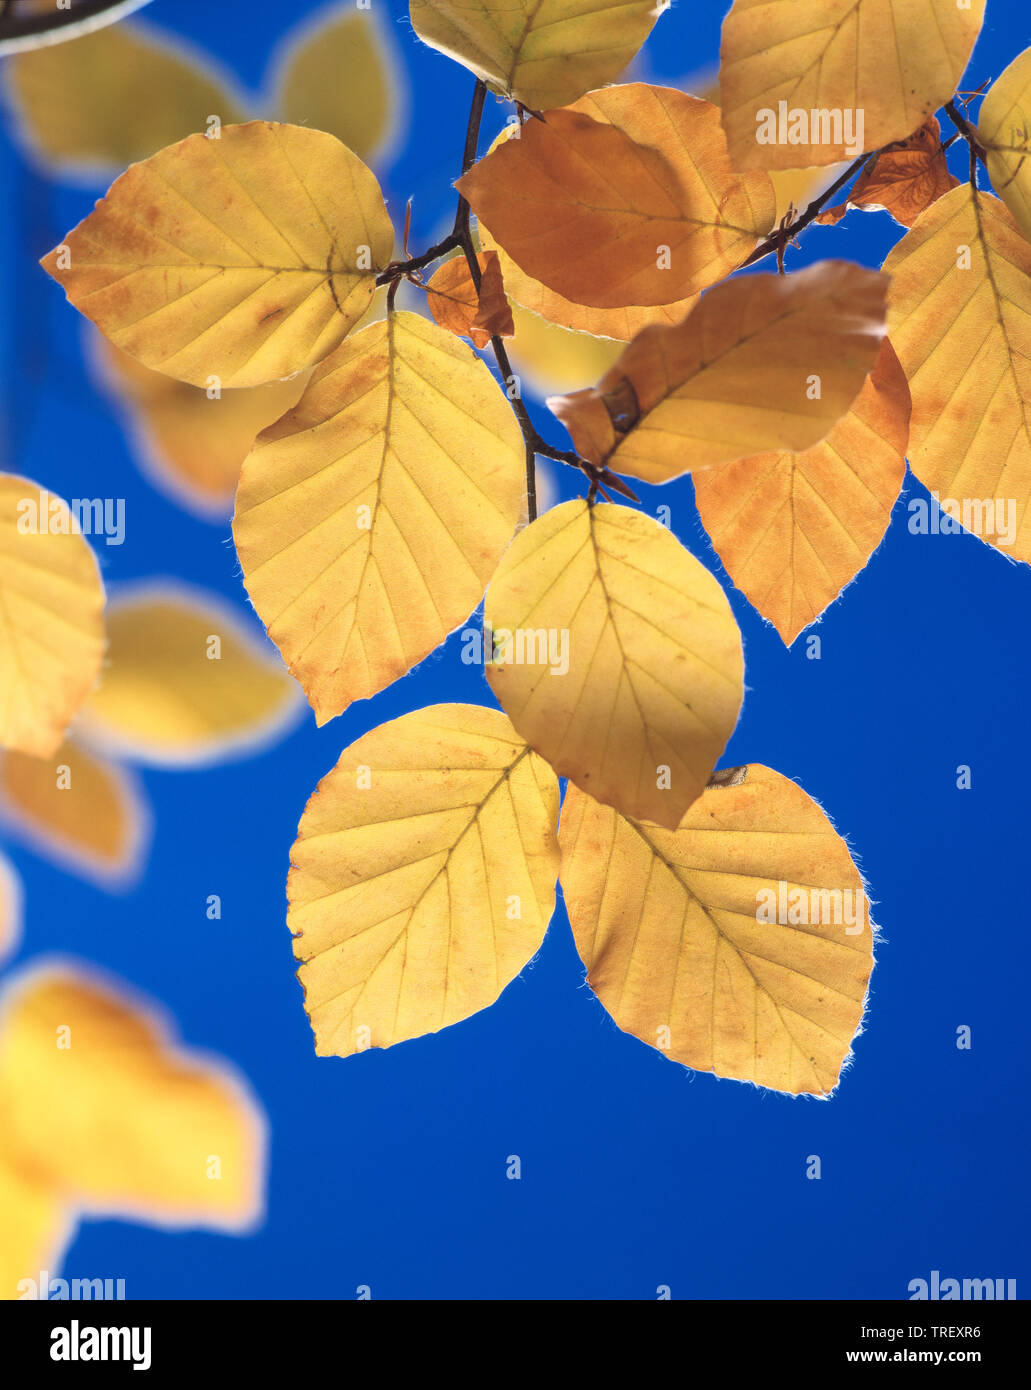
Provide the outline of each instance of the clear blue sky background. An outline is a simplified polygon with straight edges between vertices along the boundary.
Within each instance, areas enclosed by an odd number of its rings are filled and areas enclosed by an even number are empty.
[[[317,731],[310,717],[272,752],[210,771],[146,773],[157,822],[148,875],[121,898],[67,877],[16,847],[9,850],[25,880],[29,916],[19,963],[56,950],[98,963],[166,1004],[189,1044],[226,1055],[249,1077],[272,1121],[268,1223],[251,1238],[168,1233],[111,1221],[84,1225],[65,1262],[69,1275],[125,1277],[130,1297],[352,1297],[366,1283],[375,1297],[652,1298],[662,1283],[678,1298],[904,1298],[915,1276],[1013,1277],[1027,1295],[1028,829],[1031,572],[971,537],[909,535],[904,507],[925,491],[909,476],[884,545],[820,626],[822,660],[806,660],[804,640],[789,650],[734,589],[730,597],[744,634],[749,694],[725,762],[761,761],[796,779],[820,801],[858,853],[884,936],[854,1066],[831,1102],[797,1101],[685,1070],[617,1029],[588,989],[561,907],[538,957],[491,1010],[434,1036],[345,1060],[316,1060],[283,916],[289,849],[307,796],[349,742],[384,720],[436,700],[494,701],[476,670],[462,665],[457,636],[405,680]],[[77,317],[35,264],[101,192],[50,185],[6,146],[0,151],[0,245],[9,456],[3,463],[69,497],[100,493],[127,498],[127,541],[100,554],[107,583],[174,574],[216,591],[249,613],[227,527],[192,519],[141,479],[113,411],[85,375]],[[415,193],[414,247],[429,243],[449,209],[473,78],[414,40],[404,4],[393,4],[394,23],[416,119],[384,185],[395,217]],[[256,89],[285,21],[316,6],[156,0],[145,18],[192,39]],[[645,51],[645,72],[664,82],[716,60],[723,3],[679,0]],[[877,267],[900,232],[885,214],[852,214],[841,229],[812,229],[790,266],[837,254]],[[978,86],[1031,42],[1031,21],[1024,0],[989,0],[989,17],[969,73]],[[684,481],[643,493],[647,510],[667,502],[679,539],[723,578]],[[822,1181],[805,1180],[808,1154],[822,1156]],[[522,1181],[505,1179],[507,1155],[522,1156]],[[206,920],[208,894],[222,895],[222,920]],[[956,1027],[972,1027],[973,1050],[956,1050]],[[972,767],[972,790],[956,790],[957,765]],[[504,114],[488,102],[489,132]]]

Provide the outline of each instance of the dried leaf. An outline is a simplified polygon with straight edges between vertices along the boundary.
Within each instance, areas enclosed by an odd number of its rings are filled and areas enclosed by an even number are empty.
[[[560,830],[562,890],[589,983],[619,1027],[689,1067],[783,1091],[826,1096],[836,1088],[860,1023],[873,962],[873,932],[863,883],[846,846],[818,805],[796,784],[763,766],[749,765],[736,783],[707,789],[675,831],[633,822],[572,787],[566,793]]]
[[[738,176],[730,167],[716,107],[668,88],[631,84],[596,92],[575,107],[547,112],[545,122],[530,120],[517,138],[500,143],[456,183],[492,236],[524,272],[567,299],[601,308],[672,304],[714,283],[741,264],[774,219],[774,192],[766,174]]]
[[[520,533],[504,556],[487,594],[484,619],[488,682],[517,730],[560,774],[625,813],[674,827],[704,786],[735,725],[743,696],[743,662],[739,630],[719,584],[669,531],[641,513],[619,506],[572,501],[550,510]]]
[[[850,408],[822,442],[807,451],[764,454],[693,475],[698,513],[732,580],[789,645],[859,572],[883,537],[905,475],[910,400],[907,382],[890,343],[885,339],[876,366]]]
[[[838,222],[849,206],[888,211],[900,224],[910,227],[925,209],[960,182],[949,172],[941,140],[940,124],[933,115],[922,127],[906,140],[891,145],[866,166],[852,187],[844,204],[827,210],[816,219],[819,223],[830,224]]]
[[[331,135],[299,127],[257,121],[224,128],[216,141],[196,134],[125,171],[89,216],[41,263],[65,289],[69,298],[114,344],[150,367],[197,386],[244,387],[282,378],[318,362],[337,346],[366,310],[375,292],[375,275],[390,259],[394,234],[376,179],[361,161]]]
[[[336,767],[319,785],[301,818],[288,884],[290,925],[318,1055],[346,1055],[372,1047],[383,1047],[451,1025],[490,1005],[539,949],[553,909],[558,852],[555,830],[560,795],[554,773],[523,743],[502,713],[472,705],[438,705],[409,714],[373,730],[344,751]]]
[[[847,263],[828,261],[791,275],[753,275],[715,286],[680,326],[648,328],[638,335],[595,388],[548,400],[548,405],[567,426],[582,457],[654,483],[775,448],[807,449],[819,441],[850,406],[873,366],[884,335],[886,277]]]
[[[978,116],[978,135],[986,148],[988,172],[995,190],[1005,203],[1026,238],[1031,241],[1031,81],[1031,47],[1011,62],[987,93]]]
[[[511,337],[515,333],[512,313],[505,292],[498,256],[489,250],[476,256],[482,277],[479,289],[475,286],[465,257],[461,254],[443,263],[428,282],[427,304],[436,322],[459,337],[469,337],[477,349],[485,349],[492,336]]]
[[[520,429],[487,366],[445,330],[412,313],[396,313],[347,340],[315,373],[297,407],[260,437],[243,467],[233,531],[249,595],[285,659],[306,690],[320,724],[385,687],[429,654],[475,608],[521,513],[525,459]]]

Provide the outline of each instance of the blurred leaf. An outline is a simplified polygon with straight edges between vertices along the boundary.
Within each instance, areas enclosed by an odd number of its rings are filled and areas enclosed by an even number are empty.
[[[988,91],[978,115],[978,132],[987,149],[987,166],[993,187],[1005,203],[1026,238],[1031,241],[1031,82],[1031,47],[1012,61]]]
[[[306,806],[291,857],[289,923],[318,1055],[346,1055],[372,1047],[383,1047],[452,1025],[490,1005],[540,948],[553,908],[559,852],[555,832],[559,801],[558,781],[542,759],[529,749],[500,712],[484,707],[448,704],[420,710],[376,728],[346,749]]]
[[[20,879],[7,857],[0,853],[0,962],[13,953],[19,943],[22,927],[22,889]]]
[[[57,749],[69,724],[96,680],[104,650],[104,592],[96,560],[85,538],[73,528],[77,522],[65,502],[28,479],[0,473],[0,746],[47,758]]]
[[[74,1223],[66,1212],[60,1199],[47,1183],[36,1180],[11,1162],[5,1135],[0,1141],[0,1227],[4,1233],[0,1245],[0,1300],[13,1300],[28,1296],[27,1280],[36,1288],[40,1273],[56,1269],[74,1233]]]
[[[131,880],[139,869],[149,828],[149,810],[135,782],[124,769],[92,755],[75,742],[67,742],[52,758],[42,759],[11,751],[0,757],[0,809],[8,821],[14,821],[15,832],[42,855],[104,884],[121,885]]]
[[[296,33],[288,36],[288,48],[276,63],[277,112],[288,122],[330,132],[367,163],[376,163],[396,132],[407,84],[386,25],[371,9],[356,11],[352,0],[322,10]]]
[[[586,386],[600,377],[617,361],[625,344],[605,337],[598,337],[565,329],[528,310],[517,306],[513,310],[514,336],[508,347],[509,357],[518,375],[539,395],[569,391]]]
[[[209,116],[217,116],[224,126],[246,118],[233,96],[205,59],[155,30],[124,24],[115,24],[71,40],[12,55],[6,65],[8,94],[30,146],[40,159],[62,172],[110,174],[146,157],[194,132],[206,132]]]
[[[625,507],[576,500],[553,508],[520,532],[503,557],[486,595],[484,625],[494,633],[485,653],[487,679],[518,733],[560,774],[626,814],[675,826],[703,788],[735,725],[743,696],[743,661],[739,631],[720,585],[669,531],[644,514]]]
[[[560,829],[562,888],[577,945],[591,986],[619,1026],[686,1066],[784,1091],[825,1096],[835,1089],[860,1022],[873,962],[873,932],[862,880],[844,843],[820,808],[797,784],[763,766],[749,765],[706,790],[674,831],[627,820],[573,786],[567,790]]]
[[[119,347],[149,366],[197,386],[241,387],[258,385],[293,374],[325,357],[360,319],[373,299],[376,271],[390,260],[394,234],[375,175],[331,135],[295,126],[256,121],[224,128],[216,141],[196,134],[127,169],[84,221],[41,262],[77,306]]]
[[[175,581],[161,581],[134,588],[117,599],[109,609],[110,656],[99,685],[85,706],[77,731],[104,751],[159,766],[189,766],[213,762],[234,754],[257,751],[282,735],[300,710],[300,691],[262,639],[214,594],[191,590]]]
[[[450,333],[415,313],[399,312],[351,337],[315,372],[297,407],[260,436],[242,471],[233,534],[250,598],[288,664],[303,685],[320,724],[342,712],[350,702],[376,694],[434,650],[475,607],[518,521],[524,493],[525,457],[520,430],[503,394],[484,363]]]

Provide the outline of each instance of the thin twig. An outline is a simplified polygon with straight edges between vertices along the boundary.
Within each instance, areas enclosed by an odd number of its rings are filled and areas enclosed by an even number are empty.
[[[882,151],[876,150],[863,155],[853,162],[847,170],[818,197],[790,224],[771,233],[745,260],[740,268],[745,268],[772,254],[782,256],[784,247],[813,222],[829,201],[857,175],[869,161],[876,159]]]

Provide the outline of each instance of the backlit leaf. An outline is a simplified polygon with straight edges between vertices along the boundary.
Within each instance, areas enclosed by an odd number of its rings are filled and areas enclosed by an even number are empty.
[[[582,388],[602,375],[618,358],[624,345],[609,338],[569,330],[549,321],[526,309],[517,306],[513,311],[514,338],[506,347],[514,370],[533,391],[540,395]]]
[[[40,1272],[56,1270],[74,1231],[74,1223],[67,1214],[60,1199],[48,1185],[23,1172],[9,1161],[5,1144],[0,1140],[0,1227],[3,1231],[3,1239],[0,1243],[0,1300],[12,1300],[36,1296]]]
[[[320,724],[340,713],[350,702],[376,694],[426,656],[475,608],[521,513],[524,483],[524,449],[511,408],[484,363],[450,333],[413,313],[396,313],[350,338],[316,371],[297,407],[260,437],[243,467],[233,531],[249,594],[291,670],[303,684]]]
[[[289,34],[289,48],[278,63],[278,111],[286,121],[331,133],[367,163],[380,159],[398,124],[405,87],[387,25],[370,8],[356,10],[352,0],[322,10],[297,33]]]
[[[315,364],[332,351],[367,309],[374,292],[375,273],[391,259],[393,232],[376,179],[361,161],[331,135],[295,126],[256,121],[224,128],[218,140],[196,134],[127,169],[84,221],[42,263],[71,299],[116,345],[149,366],[197,386],[243,387],[262,384]]]
[[[5,65],[9,95],[29,144],[40,158],[61,172],[88,173],[119,171],[192,133],[206,131],[211,115],[225,125],[245,118],[226,83],[211,71],[208,62],[154,29],[115,23],[69,42],[52,44],[12,55]]]
[[[826,210],[816,220],[822,223],[836,223],[850,206],[887,211],[903,226],[911,226],[922,212],[960,182],[949,171],[941,141],[940,124],[933,116],[908,139],[889,146],[865,167],[847,195],[846,203]]]
[[[834,163],[906,138],[954,94],[984,20],[985,0],[969,0],[969,5],[931,0],[756,0],[736,0],[723,25],[720,78],[724,126],[734,166],[744,169],[809,167]]]
[[[1003,72],[987,93],[978,116],[978,133],[987,150],[987,167],[994,188],[1006,204],[1025,237],[1031,240],[1031,113],[1031,47],[1019,55]]]
[[[77,967],[63,964],[34,969],[6,988],[0,1020],[0,1104],[4,1155],[27,1179],[49,1189],[68,1209],[179,1226],[200,1226],[237,1230],[250,1226],[263,1208],[264,1126],[259,1110],[241,1084],[220,1065],[178,1049],[167,1025],[150,1007]]]
[[[494,634],[486,649],[488,681],[517,731],[563,776],[625,813],[674,827],[704,786],[735,725],[743,695],[743,661],[739,631],[720,585],[669,531],[645,515],[621,506],[574,501],[555,507],[521,532],[506,552],[487,593],[484,626]]]
[[[427,303],[436,322],[458,336],[469,337],[478,350],[485,348],[492,336],[511,337],[514,332],[512,312],[507,299],[497,254],[489,251],[477,255],[481,276],[479,289],[474,285],[466,258],[462,255],[451,258],[442,264],[428,282]]]
[[[560,830],[562,888],[577,945],[591,985],[618,1026],[688,1067],[792,1093],[829,1094],[836,1086],[861,1020],[873,958],[873,934],[864,887],[846,846],[818,805],[796,784],[763,766],[753,765],[720,775],[724,784],[707,788],[675,831],[633,822],[572,787],[566,793]]]
[[[890,343],[885,339],[876,366],[850,408],[821,443],[799,454],[787,451],[756,456],[693,475],[698,513],[731,578],[789,645],[860,571],[882,538],[905,475],[910,400],[907,382]]]
[[[884,333],[886,277],[850,264],[831,260],[790,275],[752,275],[714,287],[680,326],[647,328],[638,335],[595,388],[551,399],[548,404],[570,431],[582,457],[658,484],[688,471],[725,463],[773,448],[807,449],[824,437],[853,401],[876,359]]]
[[[30,480],[0,473],[0,746],[42,757],[50,756],[58,748],[66,729],[96,680],[104,649],[104,591],[95,557],[66,503]]]
[[[375,728],[344,751],[336,767],[321,781],[301,820],[288,883],[289,921],[318,1055],[345,1055],[371,1047],[384,1047],[458,1022],[492,1003],[539,949],[553,909],[558,852],[555,830],[559,799],[557,778],[544,761],[528,749],[501,712],[476,706],[439,704]]]
[[[937,201],[894,248],[883,265],[891,280],[889,315],[890,338],[908,379],[912,398],[910,464],[917,477],[941,499],[941,507],[983,539],[1014,558],[1031,562],[1031,431],[1025,403],[1031,398],[1031,249],[1001,201],[964,183]]]
[[[149,829],[149,810],[135,781],[125,769],[94,756],[73,740],[63,745],[52,757],[43,759],[9,751],[0,758],[0,811],[15,835],[48,858],[105,884],[120,885],[132,879],[138,870]]]
[[[457,182],[457,187],[507,255],[527,274],[569,300],[601,308],[672,304],[714,283],[739,266],[774,221],[774,193],[765,173],[738,175],[731,169],[716,107],[671,89],[639,83],[595,91],[571,108],[546,112],[546,121],[528,120],[518,137],[500,143]],[[510,289],[520,303],[518,287]]]
[[[660,10],[654,0],[629,0],[616,6],[607,0],[490,0],[410,0],[412,26],[421,40],[467,67],[497,90],[536,110],[563,105],[618,77],[648,36]]]
[[[256,631],[213,594],[192,590],[171,580],[131,588],[118,597],[109,610],[110,655],[98,687],[85,706],[77,730],[103,751],[159,766],[196,766],[265,747],[295,721],[300,705],[300,691]]]

